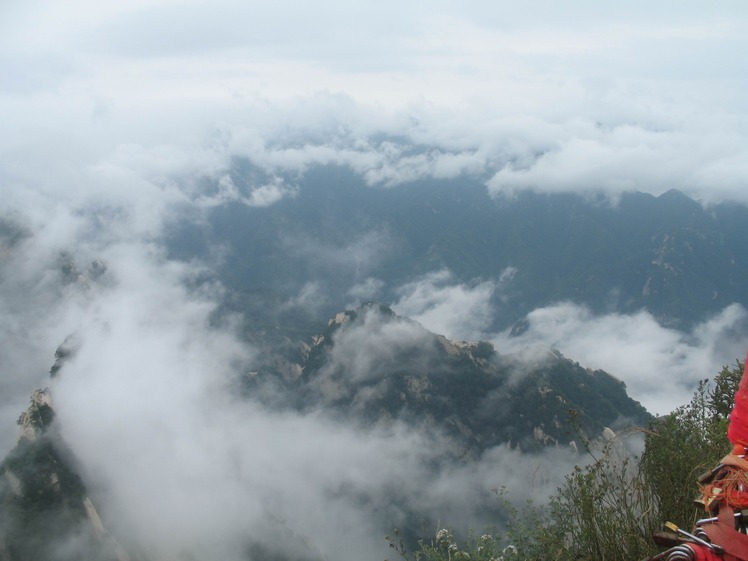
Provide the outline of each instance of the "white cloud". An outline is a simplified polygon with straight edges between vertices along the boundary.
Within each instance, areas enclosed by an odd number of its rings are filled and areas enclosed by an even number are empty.
[[[617,193],[642,189],[659,195],[674,186],[683,191],[706,200],[735,197],[737,174],[731,179],[727,178],[728,170],[734,170],[736,162],[744,160],[745,147],[735,143],[731,134],[722,128],[710,127],[701,130],[701,136],[686,130],[659,130],[627,124],[610,128],[588,124],[582,127],[576,126],[559,130],[545,142],[553,147],[543,151],[533,159],[521,159],[522,164],[508,163],[487,182],[490,192],[512,194],[521,189],[555,192],[593,191]]]
[[[245,202],[248,206],[263,207],[269,206],[288,196],[292,196],[295,192],[295,190],[283,184],[282,179],[277,181],[254,188]]]
[[[491,298],[497,286],[496,282],[484,281],[469,285],[455,283],[452,274],[445,269],[427,275],[398,289],[401,297],[392,307],[398,314],[414,319],[431,331],[445,336],[450,339],[467,340],[478,340],[483,336],[492,319],[493,311]]]
[[[315,239],[306,233],[290,235],[284,239],[285,245],[309,262],[310,266],[316,268],[324,268],[342,275],[352,275],[355,281],[365,280],[370,272],[376,268],[383,258],[393,250],[391,238],[386,230],[373,230],[363,232],[359,237],[334,244]]]
[[[628,394],[640,402],[652,413],[665,414],[689,401],[698,381],[715,376],[723,365],[730,365],[745,354],[745,341],[740,328],[748,319],[745,309],[738,305],[729,306],[716,316],[700,324],[690,334],[661,326],[648,312],[643,311],[632,315],[610,314],[597,316],[585,308],[572,303],[561,303],[556,305],[536,310],[527,315],[528,329],[520,337],[510,337],[507,332],[493,339],[499,352],[518,351],[538,345],[557,348],[565,355],[587,367],[604,370],[626,382]]]
[[[289,529],[307,536],[331,559],[357,557],[360,550],[375,551],[380,538],[375,522],[340,492],[347,484],[374,498],[391,489],[431,498],[431,480],[419,462],[439,447],[419,434],[359,433],[318,418],[269,413],[254,403],[234,403],[224,387],[250,357],[229,326],[211,327],[215,294],[187,292],[182,283],[200,271],[164,261],[157,244],[165,223],[180,212],[237,200],[260,208],[294,194],[294,187],[278,178],[294,177],[316,163],[347,165],[375,185],[389,186],[425,177],[490,176],[489,188],[497,192],[526,188],[548,191],[680,188],[705,201],[733,198],[747,202],[745,68],[747,18],[742,3],[720,2],[699,8],[675,2],[590,7],[535,1],[533,11],[516,2],[437,2],[426,11],[416,4],[284,1],[259,5],[230,1],[49,2],[44,0],[0,5],[0,53],[0,75],[12,77],[0,85],[0,181],[4,217],[14,217],[31,235],[16,247],[0,254],[0,364],[3,374],[0,420],[11,418],[49,367],[56,346],[73,330],[82,334],[83,348],[54,386],[64,431],[89,474],[114,500],[104,508],[137,538],[172,556],[175,536],[205,558],[231,557],[241,537],[263,529],[268,514],[285,519]],[[622,377],[634,395],[658,412],[686,400],[694,380],[713,374],[716,365],[734,360],[729,328],[745,318],[742,309],[732,307],[687,335],[660,327],[646,314],[596,317],[574,306],[562,305],[531,313],[529,333],[510,344],[552,343],[573,359]],[[503,280],[462,284],[440,271],[402,287],[396,309],[438,333],[458,339],[479,339],[491,323],[491,300]],[[352,274],[358,284],[349,296],[374,294],[383,287],[370,279],[379,258],[393,248],[386,231],[375,231],[336,246],[288,239],[313,262]],[[88,290],[59,283],[57,259],[61,250],[73,251],[81,266],[101,256],[110,264],[112,285]],[[243,194],[227,177],[232,157],[247,158],[270,173],[271,180]],[[449,505],[464,487],[443,480],[434,492]],[[305,284],[296,303],[309,303],[319,295],[318,285]],[[384,344],[415,335],[374,329]],[[3,432],[0,448],[7,450],[14,438],[12,423]],[[375,361],[374,355],[337,357],[356,371],[355,359]],[[653,380],[670,380],[676,391],[661,392]]]
[[[231,393],[235,378],[251,364],[251,352],[236,336],[230,324],[214,325],[212,293],[196,294],[185,289],[180,281],[190,268],[164,262],[129,245],[110,250],[111,284],[74,311],[80,348],[52,383],[53,401],[66,441],[75,452],[105,521],[127,548],[135,546],[153,556],[172,557],[188,552],[197,559],[236,559],[248,545],[316,552],[329,559],[379,559],[388,549],[382,537],[387,528],[409,523],[400,509],[403,505],[428,513],[445,511],[445,519],[458,526],[468,520],[481,526],[489,522],[481,516],[495,507],[491,489],[503,484],[525,489],[538,480],[516,465],[534,464],[548,473],[548,482],[534,490],[540,499],[558,484],[551,466],[575,460],[568,452],[554,451],[552,457],[525,458],[518,463],[518,452],[500,448],[488,452],[483,460],[470,465],[447,465],[447,472],[434,473],[433,465],[449,448],[439,438],[393,422],[387,429],[366,430],[327,419],[322,413],[270,412],[255,400],[237,400]],[[369,376],[387,352],[431,337],[420,326],[406,321],[387,322],[377,313],[367,313],[358,326],[338,332],[331,362],[342,367],[348,377]]]
[[[299,307],[315,313],[319,312],[327,302],[327,297],[322,287],[319,282],[310,281],[303,284],[298,293],[295,297],[284,303],[283,307]]]
[[[211,193],[199,188],[194,191],[193,199],[199,206],[210,207],[236,202],[252,207],[265,207],[273,205],[286,197],[294,196],[297,190],[284,184],[283,178],[276,177],[266,184],[249,187],[249,195],[243,195],[233,181],[230,175],[224,174],[215,181],[215,191]]]
[[[428,352],[432,336],[426,329],[408,319],[399,319],[394,322],[374,308],[363,310],[363,319],[358,319],[355,325],[345,324],[334,336],[335,343],[332,349],[328,360],[330,372],[339,371],[354,384],[381,376],[382,372],[380,366],[388,366],[388,360],[401,355],[404,349],[413,348],[422,348]]]
[[[451,177],[463,173],[494,175],[489,188],[499,191],[527,188],[542,190],[636,189],[658,193],[675,186],[705,201],[733,198],[746,201],[745,190],[744,62],[733,53],[743,51],[748,21],[743,10],[729,1],[708,9],[673,4],[592,10],[573,7],[560,12],[552,2],[538,2],[532,18],[507,2],[438,3],[427,11],[388,2],[377,7],[324,2],[312,9],[292,1],[260,7],[224,0],[218,3],[137,2],[123,9],[73,1],[63,9],[47,1],[2,7],[2,48],[23,58],[0,58],[0,65],[15,74],[24,90],[2,89],[0,116],[8,133],[0,144],[0,161],[17,179],[38,176],[38,170],[79,183],[83,168],[112,165],[134,171],[115,180],[138,190],[141,178],[169,191],[159,179],[166,165],[218,176],[230,155],[248,156],[269,169],[303,170],[312,163],[340,163],[363,173],[371,183],[390,185],[426,176]],[[368,140],[377,131],[429,148],[419,154],[405,154]],[[290,191],[269,184],[252,195],[255,204],[265,204]],[[151,162],[120,159],[138,145]]]
[[[347,292],[347,296],[353,299],[353,302],[348,305],[347,308],[353,309],[364,303],[377,300],[381,292],[384,287],[385,283],[379,279],[372,277],[368,277],[361,282],[353,285]]]

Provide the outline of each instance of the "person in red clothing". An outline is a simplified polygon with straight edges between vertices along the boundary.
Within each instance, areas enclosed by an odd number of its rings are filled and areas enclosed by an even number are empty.
[[[748,445],[748,357],[730,416],[727,435],[733,449],[713,470],[699,481],[707,517],[698,521],[692,533],[686,532],[670,524],[666,525],[678,534],[679,544],[651,558],[650,561],[748,561],[748,466],[746,452]]]

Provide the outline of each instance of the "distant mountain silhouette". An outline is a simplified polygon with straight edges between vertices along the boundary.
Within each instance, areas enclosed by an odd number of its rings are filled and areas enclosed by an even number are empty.
[[[597,311],[631,312],[646,308],[664,325],[686,328],[735,302],[748,307],[748,207],[728,203],[706,208],[674,189],[658,197],[634,192],[622,195],[615,205],[601,196],[523,192],[510,199],[492,199],[478,179],[424,180],[388,189],[367,186],[359,175],[342,166],[316,167],[295,180],[297,194],[262,209],[234,202],[210,209],[205,221],[176,225],[167,235],[172,256],[188,260],[198,256],[216,264],[217,275],[229,289],[228,307],[251,314],[255,327],[309,335],[319,321],[349,303],[348,289],[372,276],[383,284],[378,301],[395,302],[399,286],[429,272],[447,268],[458,281],[497,279],[508,266],[517,270],[514,279],[494,303],[499,311],[494,328],[512,327],[531,310],[562,300],[571,300]],[[238,161],[231,174],[236,185],[248,192],[253,184],[263,182],[262,173],[245,161]],[[306,284],[318,291],[315,310],[287,305]]]

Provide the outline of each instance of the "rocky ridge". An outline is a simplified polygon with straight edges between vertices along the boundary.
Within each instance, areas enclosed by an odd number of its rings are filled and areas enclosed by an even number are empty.
[[[339,313],[329,320],[325,330],[305,345],[300,362],[292,369],[297,375],[284,381],[296,407],[303,409],[323,408],[332,413],[363,425],[384,424],[399,419],[418,426],[428,425],[453,437],[459,455],[478,455],[487,448],[505,444],[525,450],[534,450],[547,446],[577,446],[580,439],[601,437],[605,429],[646,425],[650,417],[642,406],[627,395],[625,385],[604,371],[587,369],[552,349],[536,352],[532,360],[498,353],[490,343],[457,341],[430,332],[412,320],[398,316],[387,306],[372,303]]]
[[[46,560],[64,561],[83,558],[93,561],[131,561],[131,557],[117,542],[107,530],[77,471],[74,456],[60,436],[50,394],[47,389],[36,389],[32,394],[29,407],[18,417],[19,433],[17,444],[0,465],[0,557],[3,561]]]

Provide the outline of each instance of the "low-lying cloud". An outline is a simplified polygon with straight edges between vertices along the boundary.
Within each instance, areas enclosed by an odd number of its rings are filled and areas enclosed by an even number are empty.
[[[695,9],[674,1],[659,8],[562,9],[547,1],[531,12],[514,4],[471,2],[427,10],[387,1],[383,6],[269,3],[255,10],[232,0],[184,5],[147,0],[133,3],[4,3],[0,9],[0,51],[0,74],[12,77],[0,83],[0,183],[5,221],[24,233],[13,245],[0,244],[0,451],[12,447],[15,419],[33,388],[46,378],[56,347],[74,332],[82,346],[52,385],[62,429],[100,501],[103,515],[130,542],[167,557],[186,551],[202,559],[235,559],[249,537],[262,544],[263,535],[313,547],[330,559],[381,558],[381,521],[370,516],[379,509],[389,519],[389,496],[402,496],[436,514],[459,511],[461,524],[492,487],[508,482],[526,490],[526,459],[504,449],[487,453],[481,462],[435,475],[424,467],[440,448],[438,439],[394,425],[388,432],[352,430],[322,416],[272,412],[253,401],[236,401],[233,384],[252,366],[253,355],[230,318],[215,314],[222,289],[200,265],[168,262],[160,246],[165,225],[219,205],[240,202],[261,211],[297,193],[297,180],[314,165],[343,164],[363,176],[371,187],[401,187],[414,180],[469,175],[482,179],[493,194],[510,194],[519,190],[619,192],[632,189],[658,194],[674,186],[706,202],[730,199],[747,202],[744,82],[745,13],[732,7]],[[394,308],[434,331],[456,339],[492,339],[500,352],[537,344],[554,346],[586,366],[603,368],[627,382],[631,394],[657,413],[687,401],[694,383],[743,353],[731,330],[745,320],[745,311],[735,305],[686,334],[659,326],[649,314],[596,316],[570,303],[531,312],[528,331],[518,338],[488,332],[505,277],[462,284],[441,270],[402,287]],[[344,271],[351,279],[348,299],[382,293],[375,265],[393,243],[383,230],[335,245],[288,238],[312,266]],[[269,179],[242,190],[229,179],[234,158],[250,159]],[[288,305],[310,307],[327,295],[311,278]],[[86,280],[85,269],[98,258],[109,268],[101,281]],[[70,253],[82,275],[62,279],[60,257]],[[393,525],[407,515],[393,511]]]
[[[379,263],[389,254],[393,251],[393,241],[386,229],[364,231],[354,239],[346,239],[333,243],[311,237],[307,232],[297,232],[293,235],[286,236],[283,240],[283,245],[289,249],[289,253],[305,262],[310,270],[316,272],[322,271],[329,275],[351,278],[356,285],[366,281]]]
[[[735,360],[744,356],[746,346],[744,332],[748,314],[741,305],[730,305],[720,313],[698,325],[688,333],[661,326],[650,313],[645,311],[630,315],[618,314],[595,315],[588,308],[569,302],[566,302],[533,311],[527,317],[528,329],[519,336],[510,336],[508,331],[492,338],[498,350],[505,352],[522,352],[537,345],[556,348],[566,356],[590,368],[605,370],[625,382],[629,394],[640,402],[652,413],[665,414],[689,401],[699,380],[715,376],[724,365],[734,365]]]
[[[0,57],[0,69],[13,78],[0,84],[0,117],[8,133],[0,142],[4,178],[19,186],[33,176],[35,183],[61,181],[73,196],[81,184],[120,185],[99,191],[107,198],[128,190],[148,190],[142,179],[158,184],[163,195],[180,196],[164,179],[197,175],[221,178],[232,156],[248,157],[270,172],[303,174],[311,165],[348,165],[374,186],[395,186],[422,178],[473,175],[486,180],[489,191],[508,195],[519,190],[620,192],[633,189],[658,194],[675,187],[707,203],[731,198],[745,202],[746,132],[742,60],[733,53],[744,50],[746,15],[727,2],[718,10],[663,4],[654,9],[557,10],[553,3],[541,0],[533,14],[556,14],[550,20],[520,13],[507,3],[473,2],[458,6],[442,5],[429,13],[388,2],[377,10],[324,3],[312,13],[300,5],[269,6],[249,12],[241,2],[225,0],[209,8],[197,2],[181,9],[169,2],[153,0],[123,8],[92,8],[76,1],[63,11],[47,2],[2,8],[2,49],[14,57]],[[263,206],[293,193],[291,188],[274,184],[260,185],[245,202]]]
[[[484,281],[469,285],[457,282],[448,270],[441,270],[429,274],[399,288],[400,298],[392,307],[399,314],[414,319],[433,332],[443,335],[450,339],[477,340],[483,337],[493,318],[493,310],[491,299],[498,285],[496,281]]]
[[[244,194],[234,183],[230,175],[226,174],[213,181],[215,188],[214,193],[207,193],[198,188],[193,199],[199,206],[214,207],[238,202],[250,207],[268,207],[287,197],[293,197],[298,190],[290,186],[286,185],[282,178],[274,177],[268,182],[263,184],[250,186],[248,194]]]
[[[79,462],[79,468],[106,525],[127,549],[155,557],[173,557],[188,553],[198,559],[235,559],[246,553],[257,558],[279,547],[295,557],[382,559],[388,549],[383,536],[394,527],[408,527],[416,516],[451,524],[481,527],[497,521],[497,504],[491,490],[503,485],[525,490],[531,483],[523,466],[528,460],[544,467],[577,460],[569,450],[531,459],[505,448],[487,451],[482,460],[470,464],[442,463],[451,447],[438,434],[393,422],[387,427],[364,429],[329,419],[323,412],[272,411],[256,400],[238,398],[237,383],[253,366],[254,352],[240,336],[241,322],[216,312],[223,290],[199,264],[169,261],[151,237],[159,228],[129,229],[140,206],[108,205],[108,224],[88,206],[80,213],[77,206],[53,205],[51,194],[39,192],[38,221],[26,217],[22,236],[3,251],[4,367],[14,371],[3,380],[14,387],[15,397],[4,394],[3,410],[8,420],[3,436],[6,450],[12,445],[14,421],[36,384],[50,385],[62,435]],[[335,358],[352,375],[366,376],[391,345],[417,344],[427,333],[416,324],[385,325],[373,314],[360,330],[347,332]],[[52,381],[46,378],[57,346],[74,333],[77,350]],[[454,287],[444,294],[479,302],[490,295],[492,283],[464,289]],[[151,215],[172,218],[188,198],[155,199]],[[415,284],[406,293],[425,310],[438,302],[438,294],[418,298]],[[450,285],[449,276],[442,273],[428,279],[427,285],[437,292]],[[315,299],[313,283],[300,293],[299,299]],[[365,238],[350,246],[354,249],[380,245]],[[380,284],[367,276],[361,287],[376,291]],[[537,489],[540,499],[556,486],[550,483]],[[44,221],[45,209],[65,209],[56,219],[51,212]],[[87,238],[101,229],[109,233],[105,238]],[[561,477],[564,470],[542,469]],[[23,205],[17,205],[16,217],[23,217]],[[345,249],[341,256],[360,255]],[[347,256],[330,262],[348,263]]]
[[[625,124],[609,127],[598,123],[588,122],[557,128],[544,144],[551,146],[547,149],[535,145],[536,156],[528,161],[527,157],[508,162],[486,182],[489,191],[495,194],[513,195],[521,190],[530,189],[540,192],[604,192],[615,194],[636,190],[649,192],[657,195],[675,186],[680,190],[707,202],[738,198],[739,180],[728,178],[728,170],[735,170],[735,162],[745,160],[744,149],[738,146],[724,144],[716,137],[711,140],[704,136],[693,136],[691,131],[643,127],[636,124]],[[707,134],[720,136],[717,130]]]
[[[104,519],[128,547],[159,558],[189,553],[199,559],[229,559],[279,548],[292,555],[332,559],[378,559],[387,552],[383,536],[391,527],[412,525],[405,512],[436,517],[453,524],[491,524],[483,515],[498,511],[491,489],[504,485],[525,489],[531,482],[524,467],[529,460],[560,476],[550,463],[575,461],[570,452],[554,451],[555,457],[519,458],[519,452],[501,448],[488,452],[482,460],[470,465],[446,464],[443,472],[434,470],[435,463],[449,450],[437,435],[394,422],[388,428],[365,429],[335,422],[318,410],[307,414],[269,410],[252,398],[241,400],[233,393],[238,379],[252,365],[253,353],[238,337],[230,320],[217,323],[213,315],[215,294],[209,289],[196,293],[183,287],[189,269],[130,247],[121,247],[108,253],[110,286],[101,288],[76,315],[77,350],[52,382],[52,396],[64,437],[74,451]],[[347,376],[369,376],[384,352],[430,337],[420,326],[406,322],[386,323],[379,314],[368,314],[358,328],[344,331],[331,361],[344,365]],[[541,499],[552,487],[541,484],[536,491]]]
[[[553,348],[586,367],[604,370],[626,383],[628,393],[654,414],[665,414],[689,401],[699,381],[716,375],[722,366],[733,365],[736,359],[742,359],[746,351],[744,329],[748,322],[748,311],[735,303],[686,332],[661,325],[649,312],[596,314],[586,307],[572,302],[564,302],[532,311],[526,316],[527,328],[517,335],[510,329],[501,333],[491,332],[492,317],[502,312],[496,303],[510,288],[516,270],[510,267],[497,280],[463,284],[446,270],[435,271],[399,288],[400,298],[392,307],[399,314],[414,319],[430,331],[458,340],[488,340],[494,344],[498,352],[515,354],[530,359]]]

